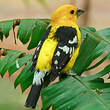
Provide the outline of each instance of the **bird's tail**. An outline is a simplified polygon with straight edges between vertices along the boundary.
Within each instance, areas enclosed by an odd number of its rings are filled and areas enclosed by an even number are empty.
[[[34,74],[34,77],[32,86],[26,101],[25,105],[26,107],[30,107],[35,108],[39,98],[41,89],[43,85],[44,80],[44,76],[45,76],[44,72],[40,72],[36,70]]]
[[[35,85],[32,85],[31,89],[25,104],[26,107],[32,107],[34,109],[35,108],[39,98],[41,89],[42,87],[42,85],[38,85],[34,84]]]

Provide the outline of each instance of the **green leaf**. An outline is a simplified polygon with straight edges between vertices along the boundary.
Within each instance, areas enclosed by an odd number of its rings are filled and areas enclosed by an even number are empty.
[[[8,21],[4,21],[0,22],[0,29],[3,33],[0,34],[1,38],[0,36],[0,39],[3,40],[3,35],[1,34],[4,34],[6,38],[8,37],[9,33],[9,32],[11,29],[13,25],[13,20],[6,20]]]
[[[81,31],[89,30],[89,31],[96,32],[96,29],[94,27],[90,27],[86,26],[87,27],[80,27]],[[88,33],[87,31],[85,32]],[[85,29],[86,30],[84,30],[84,29]]]
[[[20,55],[22,52],[13,50],[9,50],[7,55],[2,59],[0,61],[1,66],[0,71],[1,76],[3,77],[6,72],[10,66],[11,66],[14,61],[16,61],[16,60]]]
[[[47,26],[47,24],[42,21],[38,21],[38,23],[37,21],[33,30],[31,40],[28,46],[28,50],[29,50],[37,46],[39,41],[40,41],[43,35],[46,30]]]
[[[103,31],[101,34],[100,31],[93,32],[88,29],[82,27],[81,29],[84,31],[85,31],[93,36],[100,42],[103,40],[103,41],[109,45],[110,45],[110,42],[108,38],[103,36],[104,35]],[[109,29],[109,28],[108,27],[108,29]],[[103,34],[102,35],[102,33],[103,33]],[[110,35],[110,34],[109,33],[109,35]]]
[[[66,109],[74,110],[72,109],[79,110],[94,110],[92,109],[97,110],[109,110],[109,108],[107,104],[105,103],[103,99],[100,95],[100,89],[98,93],[96,92],[98,91],[94,91],[86,84],[88,83],[83,81],[78,77],[74,77],[76,78],[69,77],[71,78],[66,78],[65,80],[58,83],[52,85],[47,88],[43,89],[41,92],[43,104],[43,109],[46,109],[50,107],[48,106],[52,106],[52,109],[55,110],[68,110]]]
[[[110,87],[110,83],[104,83],[104,79],[100,78],[97,78],[97,79],[89,81],[85,81],[83,80],[85,79],[81,79],[85,82],[86,82],[86,83],[91,89],[96,90],[94,89],[98,90],[97,89],[101,90],[99,89],[109,88]]]
[[[50,19],[21,19],[23,20],[19,19],[15,19],[13,20],[1,21],[0,24],[0,40],[3,41],[3,35],[5,35],[6,39],[9,35],[9,31],[13,28],[13,29],[17,28],[15,27],[18,26],[17,37],[18,38],[19,38],[22,43],[25,44],[29,42],[30,41],[28,48],[28,49],[32,49],[32,48],[36,47],[39,41],[42,37],[42,36],[44,33],[47,27],[50,22]],[[14,33],[13,32],[14,36],[15,37],[16,37]],[[31,38],[32,40],[32,41],[30,40]]]
[[[10,76],[19,69],[30,60],[32,59],[32,55],[28,54],[27,55],[15,61],[11,64],[10,68],[8,68],[9,76]]]
[[[26,44],[29,40],[32,33],[32,31],[35,25],[36,21],[37,20],[33,20],[29,19],[31,20],[27,19],[25,19],[21,20],[18,30],[17,35],[17,36],[23,44]]]
[[[100,30],[96,32],[99,36],[104,37],[110,40],[110,28],[106,28],[101,30]]]
[[[3,34],[4,33],[0,32],[0,40],[3,41]]]
[[[105,103],[109,105],[110,108],[110,97],[108,96],[110,93],[110,87],[108,88],[102,89],[101,97],[104,99]]]
[[[27,69],[26,76],[27,77],[21,77],[23,78],[19,80],[21,80],[20,83],[22,91],[23,92],[32,84],[34,73],[36,71],[31,72],[30,70],[32,69],[30,67],[28,71]],[[24,74],[25,74],[25,73],[24,72]]]
[[[37,20],[33,19],[25,19],[21,20],[18,30],[17,35],[17,36],[23,44],[26,44],[29,40],[31,37],[31,40],[28,47],[29,50],[37,46],[38,43],[42,37],[44,33],[45,32],[50,20],[48,19],[35,19]]]
[[[108,49],[107,45],[108,46],[105,42],[101,41],[103,42],[100,42],[94,50],[94,52],[93,50],[89,57],[87,63],[86,61],[86,65],[87,69],[86,67],[85,71],[89,71],[89,70],[94,68],[98,66],[100,66],[98,65],[104,62],[102,61],[105,61],[109,56],[109,54],[105,57],[102,58],[101,61],[97,62],[96,65],[93,66],[88,69],[88,65],[89,67],[92,62],[103,54],[104,54],[104,51],[105,53]]]
[[[107,51],[110,52],[110,45],[108,41],[107,43],[107,39],[102,37],[104,34],[103,35],[100,31],[96,31],[94,28],[86,27],[81,27],[80,29],[82,33],[83,38],[85,35],[86,37],[84,41],[81,46],[78,57],[73,68],[73,72],[79,75],[81,75],[83,72],[94,68],[98,66],[104,62],[108,57],[109,59],[109,54],[100,61],[95,64],[97,65],[92,66],[92,68],[90,67],[88,70],[88,67],[95,59],[99,57]],[[99,43],[99,38],[101,38],[100,41]],[[108,33],[107,37],[109,35]],[[108,28],[107,31],[109,30]]]
[[[78,74],[79,75],[80,75],[84,72],[87,67],[87,65],[86,65],[88,61],[88,59],[92,53],[99,43],[91,34],[88,34],[87,39],[86,37],[86,41],[85,39],[80,48],[80,49],[78,57],[75,63],[73,68],[73,72]],[[91,62],[88,64],[89,65]]]
[[[86,29],[89,30],[93,32],[96,32],[96,29],[93,27],[80,27],[81,37],[82,40],[85,38],[88,32],[82,29]]]
[[[31,64],[32,62],[30,60],[29,62],[24,68],[16,79],[14,83],[14,87],[16,88],[22,81],[23,80],[27,79],[28,77],[32,75],[31,68]]]
[[[25,54],[27,55],[23,54],[24,55],[26,56],[20,56],[22,55],[22,52],[14,50],[9,50],[6,56],[5,57],[0,59],[0,68],[1,66],[0,71],[2,78],[8,69],[9,73],[9,77],[10,76],[15,72],[21,67],[24,65],[26,65],[19,75],[16,79],[14,84],[16,88],[17,86],[17,85],[21,83],[21,88],[24,93],[25,88],[26,90],[27,88],[32,82],[34,71],[33,72],[29,71],[31,70],[31,63],[33,62],[29,61],[32,59],[32,55],[30,54]],[[23,85],[24,83],[26,85]],[[23,84],[22,83],[23,81]]]
[[[110,72],[110,65],[107,65],[102,71],[94,75],[89,75],[84,78],[84,81],[89,81],[94,80],[105,75],[106,74]]]
[[[33,76],[33,74],[24,82],[25,81],[21,81],[20,85],[21,85],[22,92],[24,92],[32,83],[34,74]]]
[[[102,59],[92,66],[86,69],[88,71],[95,68],[101,64],[108,58],[110,57],[110,54],[107,54],[106,56],[102,58]]]

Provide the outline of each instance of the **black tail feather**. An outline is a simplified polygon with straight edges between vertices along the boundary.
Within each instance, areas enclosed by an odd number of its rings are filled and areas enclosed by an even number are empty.
[[[42,87],[42,85],[38,85],[34,84],[35,85],[32,85],[31,89],[25,104],[26,107],[32,107],[34,109],[35,108],[39,98],[41,89]]]

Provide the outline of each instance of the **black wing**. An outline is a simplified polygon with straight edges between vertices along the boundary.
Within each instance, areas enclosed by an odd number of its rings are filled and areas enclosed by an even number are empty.
[[[59,72],[64,68],[71,58],[75,48],[76,48],[78,43],[77,42],[77,32],[75,28],[69,27],[60,27],[56,32],[54,36],[58,41],[58,44],[53,56],[52,62],[52,66],[51,64],[52,69],[50,79],[52,81],[57,77]]]
[[[36,49],[34,54],[32,58],[32,65],[31,70],[32,72],[35,67],[37,62],[37,61],[40,50],[43,44],[43,43],[48,36],[50,32],[51,28],[51,25],[46,31],[43,36]]]

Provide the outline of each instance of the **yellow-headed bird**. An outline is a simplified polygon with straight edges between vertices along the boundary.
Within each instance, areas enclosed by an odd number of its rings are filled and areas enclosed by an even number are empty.
[[[33,56],[32,63],[33,61],[32,67],[32,71],[34,68],[36,69],[34,75],[33,84],[25,104],[26,107],[30,107],[35,108],[40,95],[40,91],[44,82],[44,78],[49,74],[50,74],[50,79],[47,79],[51,81],[55,80],[59,73],[63,72],[67,73],[71,70],[78,55],[79,50],[80,46],[80,42],[81,36],[77,23],[77,17],[83,13],[84,11],[79,8],[74,7],[76,6],[70,5],[64,5],[55,10],[56,11],[52,14],[51,21],[51,22],[48,28],[44,34],[42,38],[37,47]]]

